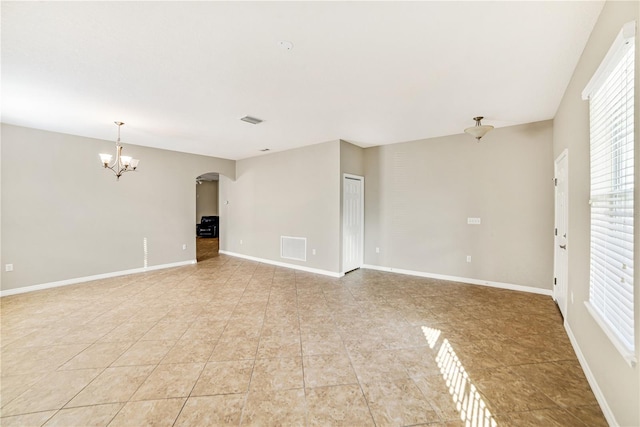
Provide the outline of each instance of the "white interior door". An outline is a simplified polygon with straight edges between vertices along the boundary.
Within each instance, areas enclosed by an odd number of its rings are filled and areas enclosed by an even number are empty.
[[[348,272],[361,267],[363,263],[364,241],[364,178],[359,176],[344,174],[343,179],[343,241],[342,245],[343,257],[343,272]]]
[[[555,160],[555,208],[554,253],[554,283],[553,296],[563,316],[566,319],[568,286],[568,194],[568,151],[564,150],[562,154]]]

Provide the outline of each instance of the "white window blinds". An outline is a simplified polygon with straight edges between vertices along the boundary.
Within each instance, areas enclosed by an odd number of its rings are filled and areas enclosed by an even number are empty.
[[[590,193],[591,215],[590,255],[590,297],[587,306],[620,351],[630,360],[634,360],[634,240],[634,89],[635,23],[630,23],[622,31],[598,70],[583,93],[583,97],[588,97],[590,110],[590,136],[591,182]],[[632,31],[628,27],[633,24]]]

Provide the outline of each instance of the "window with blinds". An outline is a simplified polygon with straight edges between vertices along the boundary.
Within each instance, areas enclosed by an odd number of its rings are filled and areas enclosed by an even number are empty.
[[[634,320],[634,97],[635,21],[625,26],[594,76],[583,93],[583,98],[589,99],[590,117],[590,173],[591,179],[590,194],[591,216],[590,255],[590,295],[587,307],[620,351],[631,363],[635,363]]]

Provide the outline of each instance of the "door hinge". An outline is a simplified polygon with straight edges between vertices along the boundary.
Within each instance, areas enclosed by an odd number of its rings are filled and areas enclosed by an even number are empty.
[[[554,277],[554,285],[557,285],[557,278]]]
[[[557,186],[557,180],[558,182],[557,178],[554,178],[554,186]]]
[[[559,229],[555,228],[554,233],[555,236],[559,235],[558,234],[558,230]]]

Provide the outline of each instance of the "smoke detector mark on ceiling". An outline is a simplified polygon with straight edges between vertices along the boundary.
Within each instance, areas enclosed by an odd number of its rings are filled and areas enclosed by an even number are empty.
[[[258,124],[264,121],[260,119],[250,116],[244,116],[246,117],[242,117],[240,120],[253,124]]]
[[[278,42],[279,47],[284,50],[289,51],[293,49],[293,43],[289,41],[284,40]]]

